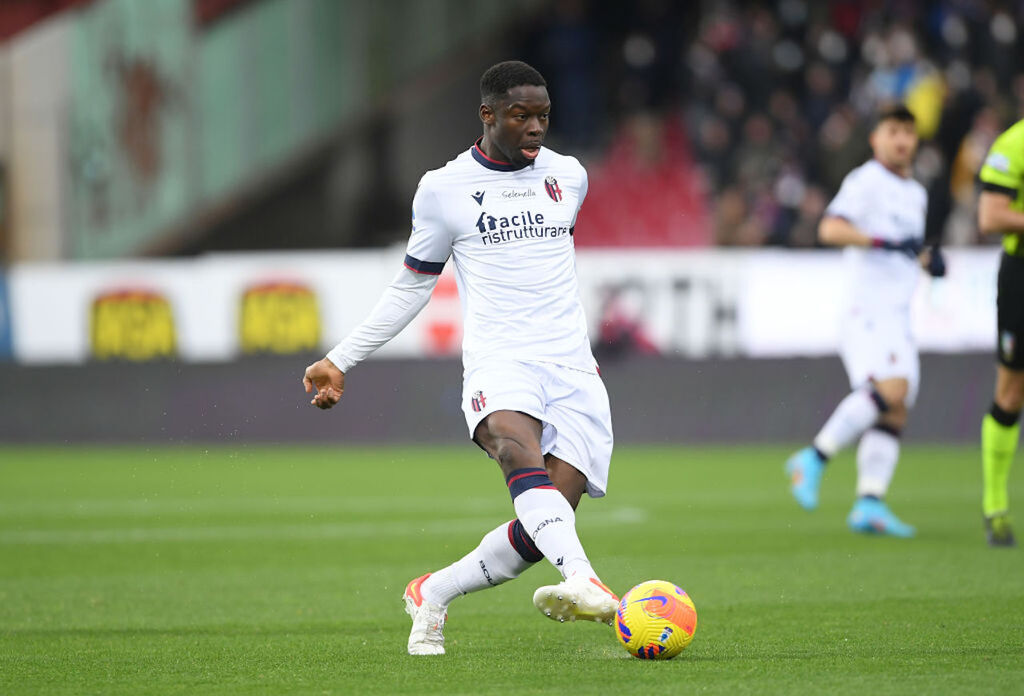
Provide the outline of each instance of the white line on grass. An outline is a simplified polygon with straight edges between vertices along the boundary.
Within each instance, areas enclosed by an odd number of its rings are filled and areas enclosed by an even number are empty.
[[[471,536],[477,536],[481,529],[496,523],[493,515],[414,523],[404,521],[286,524],[234,525],[220,526],[124,527],[90,530],[18,530],[0,531],[0,545],[89,544],[122,544],[126,543],[281,540],[312,540],[424,535],[447,536],[463,532]],[[589,516],[584,523],[588,527],[603,527],[642,523],[647,520],[644,511],[636,508],[611,508],[604,514]]]

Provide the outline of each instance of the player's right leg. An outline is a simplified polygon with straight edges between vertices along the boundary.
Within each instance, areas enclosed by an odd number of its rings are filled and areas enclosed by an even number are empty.
[[[828,461],[835,454],[861,437],[889,407],[882,395],[870,384],[854,390],[841,401],[814,439],[813,445],[796,452],[786,463],[786,472],[790,479],[792,493],[797,502],[807,510],[817,509],[819,496],[820,482]]]
[[[983,510],[987,540],[990,546],[1001,547],[1015,546],[1015,540],[1009,518],[1008,483],[1009,473],[1019,440],[1021,410],[1024,405],[1024,370],[1012,369],[1004,364],[998,366],[994,400],[989,412],[983,419],[981,436],[983,471]]]
[[[501,525],[484,536],[479,545],[468,554],[445,568],[410,581],[403,596],[407,612],[412,619],[413,625],[408,642],[408,651],[410,655],[444,654],[444,628],[449,604],[459,596],[496,586],[516,577],[543,557],[525,531],[519,519]]]

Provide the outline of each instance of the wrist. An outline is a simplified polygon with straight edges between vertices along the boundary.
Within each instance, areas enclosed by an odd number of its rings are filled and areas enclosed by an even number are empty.
[[[358,363],[344,355],[339,349],[339,347],[336,347],[328,352],[324,358],[335,366],[340,371],[344,374],[346,374]]]

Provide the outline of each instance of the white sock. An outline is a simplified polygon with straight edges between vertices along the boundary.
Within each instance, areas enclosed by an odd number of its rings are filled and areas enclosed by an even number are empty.
[[[532,564],[522,558],[509,541],[508,530],[509,523],[507,521],[484,536],[479,545],[471,552],[454,563],[434,573],[422,583],[421,590],[424,598],[434,604],[445,606],[459,596],[498,585],[516,577]]]
[[[821,453],[830,458],[840,450],[852,443],[877,421],[880,411],[871,394],[870,389],[859,389],[852,392],[842,400],[815,438],[814,445]]]
[[[872,427],[861,438],[857,453],[857,467],[858,471],[857,496],[871,495],[881,498],[886,494],[897,464],[900,448],[899,438],[891,433]]]
[[[518,517],[527,533],[533,540],[537,547],[565,578],[577,573],[583,573],[587,576],[597,578],[578,537],[575,527],[575,514],[570,504],[558,490],[553,488],[532,488],[517,495],[513,502]]]

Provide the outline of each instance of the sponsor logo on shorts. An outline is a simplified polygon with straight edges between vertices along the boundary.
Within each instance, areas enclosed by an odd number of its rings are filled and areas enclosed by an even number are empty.
[[[474,412],[481,412],[486,406],[486,400],[482,391],[476,391],[473,395],[471,401]]]
[[[1015,353],[1016,341],[1014,333],[1009,331],[1002,331],[1000,338],[1000,350],[1005,361],[1009,362],[1014,360]]]

